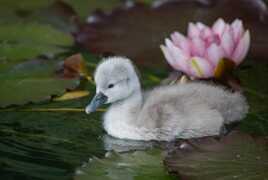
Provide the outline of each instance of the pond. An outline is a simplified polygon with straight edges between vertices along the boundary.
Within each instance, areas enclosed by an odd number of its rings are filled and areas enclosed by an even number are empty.
[[[193,179],[205,178],[212,179],[224,177],[228,179],[236,178],[241,179],[264,179],[268,177],[266,170],[268,166],[268,74],[267,51],[268,43],[266,15],[257,20],[253,9],[244,8],[243,0],[240,0],[242,5],[234,3],[235,7],[243,12],[251,12],[244,18],[247,25],[252,32],[253,40],[251,52],[245,61],[233,74],[240,79],[240,84],[250,105],[250,110],[246,118],[234,128],[234,133],[219,141],[214,138],[206,138],[195,141],[157,142],[130,141],[117,139],[107,135],[102,126],[102,116],[107,107],[89,115],[84,112],[85,107],[93,96],[95,92],[95,85],[92,78],[95,69],[102,56],[113,54],[125,55],[133,58],[140,71],[142,85],[144,89],[149,89],[160,84],[162,80],[168,77],[170,70],[159,48],[165,37],[177,27],[181,30],[186,27],[186,22],[193,20],[202,20],[209,23],[218,16],[222,16],[231,19],[242,14],[229,14],[224,11],[218,13],[219,7],[226,9],[230,2],[218,0],[218,4],[203,4],[198,1],[194,1],[190,3],[159,5],[153,10],[149,9],[153,0],[140,0],[136,6],[128,0],[127,8],[117,9],[123,3],[119,0],[105,1],[90,0],[86,1],[80,0],[47,1],[25,0],[18,2],[14,0],[2,0],[0,4],[0,40],[0,175],[0,179],[21,180],[27,179],[50,180],[73,179],[78,180],[95,179],[107,180],[126,179],[154,179],[165,180],[191,177]],[[180,16],[180,21],[176,23],[177,10],[185,9],[184,17]],[[63,94],[75,91],[79,93],[68,97],[60,98]],[[183,152],[177,148],[186,144],[187,149]],[[164,28],[164,22],[159,20],[162,16],[164,20],[170,19]],[[115,9],[112,14],[94,10],[99,8],[106,12],[110,12]],[[94,19],[85,18],[90,14],[95,14]],[[203,149],[204,153],[200,153],[195,147]],[[144,17],[144,22],[136,20]],[[90,24],[83,24],[87,20]],[[190,9],[195,15],[190,14]]]

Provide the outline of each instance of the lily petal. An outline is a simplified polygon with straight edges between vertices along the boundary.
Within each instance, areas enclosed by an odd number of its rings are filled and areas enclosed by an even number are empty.
[[[173,65],[177,68],[176,69],[182,70],[180,71],[187,72],[188,70],[188,63],[187,61],[189,57],[188,57],[186,53],[179,48],[172,44],[170,48],[171,52],[173,56],[173,58],[175,58],[176,63]]]
[[[200,30],[194,25],[196,24],[190,23],[189,22],[188,31],[188,36],[192,38],[197,37],[200,35]]]
[[[200,22],[197,22],[196,25],[197,28],[201,31],[205,29],[208,29],[208,27],[204,24]]]
[[[184,71],[184,72],[188,70],[187,63],[188,56],[179,48],[174,45],[169,39],[166,39],[166,45],[169,53],[173,61],[172,64],[173,67],[178,70]]]
[[[236,19],[231,25],[233,38],[236,44],[237,42],[238,44],[238,42],[244,33],[244,30],[242,21],[238,19]]]
[[[190,75],[195,76],[193,77],[206,78],[213,77],[214,73],[213,72],[213,68],[210,64],[210,63],[206,62],[208,61],[204,59],[199,57],[193,57],[190,61]]]
[[[212,31],[208,28],[204,28],[201,32],[201,36],[200,34],[201,38],[206,39],[211,38],[212,36],[212,39],[214,35]]]
[[[160,47],[165,57],[169,64],[173,67],[175,66],[175,62],[168,49],[168,48],[163,45],[160,45]]]
[[[171,34],[171,38],[174,44],[178,47],[182,49],[186,54],[190,56],[190,44],[188,40],[185,36],[178,32],[174,32],[176,33]]]
[[[232,36],[230,29],[230,26],[227,25],[221,39],[221,45],[223,48],[224,49],[226,58],[231,58],[231,56],[235,47],[235,44],[233,39]]]
[[[214,24],[212,28],[213,32],[221,37],[224,31],[226,25],[225,21],[221,18],[219,18]]]
[[[231,59],[237,64],[235,65],[239,65],[243,60],[246,56],[248,52],[250,45],[250,34],[248,30],[244,33],[244,34],[242,39],[240,39]]]
[[[209,48],[207,50],[207,57],[208,59],[212,64],[214,68],[217,67],[217,66],[219,62],[224,56],[224,50],[219,46],[215,44],[217,43],[212,43],[214,44],[211,44]]]
[[[196,37],[192,39],[191,44],[191,53],[197,56],[203,57],[205,52],[205,42],[200,38]]]

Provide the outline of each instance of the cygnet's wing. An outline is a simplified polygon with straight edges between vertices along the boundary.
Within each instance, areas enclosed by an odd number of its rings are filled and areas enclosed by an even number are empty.
[[[224,120],[220,112],[215,109],[211,109],[210,107],[203,103],[199,103],[197,104],[193,104],[191,107],[191,111],[184,118],[179,120],[180,121],[185,121],[187,124],[184,129],[177,137],[186,139],[191,138],[201,137],[208,136],[220,135],[224,122]]]
[[[224,119],[224,123],[227,124],[232,122],[241,120],[244,118],[248,111],[248,105],[245,97],[239,92],[232,92],[224,87],[212,84],[206,83],[196,82],[194,83],[189,83],[180,87],[180,89],[184,89],[181,91],[193,91],[195,92],[192,98],[190,99],[198,99],[208,105],[210,108],[215,109],[220,112]]]
[[[199,102],[205,104],[211,108],[211,109],[215,109],[220,112],[224,119],[226,124],[243,119],[248,111],[248,106],[247,102],[245,98],[241,93],[237,92],[233,93],[225,88],[220,86],[216,86],[212,84],[196,82],[184,84],[179,85],[168,86],[157,88],[151,92],[146,103],[148,107],[154,104],[160,104],[158,103],[166,100],[167,102],[173,101],[178,102],[182,105],[191,104],[195,104]]]
[[[170,140],[175,137],[187,138],[214,135],[218,134],[223,123],[223,119],[221,115],[217,110],[210,107],[203,101],[199,98],[196,98],[195,91],[194,89],[189,89],[181,88],[178,86],[165,86],[156,88],[149,93],[146,99],[138,119],[142,124],[143,126],[158,130],[158,139],[163,140]]]

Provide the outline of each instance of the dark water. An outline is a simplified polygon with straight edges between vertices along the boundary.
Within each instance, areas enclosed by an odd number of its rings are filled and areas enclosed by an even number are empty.
[[[103,131],[101,127],[101,121],[98,113],[92,117],[87,117],[83,112],[79,113],[45,112],[0,112],[0,163],[1,179],[71,179],[75,169],[90,157],[95,156],[101,157],[104,153],[104,148],[102,138]]]

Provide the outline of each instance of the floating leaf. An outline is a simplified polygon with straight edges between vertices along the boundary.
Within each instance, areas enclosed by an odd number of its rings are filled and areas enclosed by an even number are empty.
[[[23,16],[23,17],[31,15],[32,11],[42,7],[46,6],[54,1],[54,0],[37,1],[35,0],[23,0],[19,1],[13,0],[1,0],[0,5],[0,23],[2,24],[7,23],[13,21],[17,21],[19,17],[17,16]]]
[[[98,53],[112,53],[129,57],[141,64],[160,66],[166,64],[160,49],[158,45],[163,44],[165,38],[169,36],[171,32],[175,31],[186,32],[188,23],[192,21],[200,21],[206,24],[212,24],[217,18],[221,17],[228,21],[232,20],[239,17],[245,22],[245,26],[250,29],[252,35],[251,56],[265,60],[268,58],[267,48],[268,36],[267,37],[268,25],[267,10],[266,6],[262,1],[248,0],[202,0],[181,0],[179,1],[169,1],[165,3],[161,1],[155,1],[151,7],[140,3],[130,7],[124,7],[115,9],[112,13],[108,14],[99,12],[92,15],[91,18],[97,20],[81,26],[79,31],[75,34],[76,42],[81,46],[87,48],[91,52]]]
[[[157,150],[150,151],[138,151],[121,154],[110,152],[107,157],[102,159],[96,158],[91,159],[86,166],[78,170],[76,175],[75,180],[87,180],[91,179],[98,180],[109,180],[128,179],[143,180],[147,179],[162,180],[168,180],[175,179],[168,175],[163,168],[161,151]]]
[[[24,24],[22,23],[17,23],[15,24],[9,24],[0,27],[0,37],[1,41],[3,41],[15,43],[39,43],[47,45],[64,46],[66,46],[71,45],[72,41],[72,37],[65,33],[60,32],[52,28],[51,26],[47,25],[43,25],[35,23]]]
[[[2,9],[0,10],[9,10],[14,11],[18,9],[27,10],[33,10],[38,8],[43,7],[48,4],[53,2],[54,0],[37,1],[35,0],[22,0],[18,1],[14,0],[1,0]]]
[[[165,163],[170,172],[176,173],[183,179],[204,179],[208,180],[229,179],[235,179],[239,180],[250,179],[267,179],[268,175],[267,168],[268,170],[268,139],[263,138],[255,139],[249,135],[238,132],[234,132],[218,141],[212,138],[205,138],[197,140],[192,140],[180,143],[176,150],[166,158]]]
[[[62,96],[53,98],[54,101],[64,101],[69,100],[76,99],[87,96],[89,95],[89,91],[84,91],[80,90],[80,92],[78,89],[77,91],[73,91],[67,92],[64,94]]]
[[[52,95],[60,95],[64,93],[66,89],[74,89],[79,83],[79,76],[71,79],[63,79],[56,76],[56,72],[58,64],[57,61],[45,60],[33,60],[31,61],[27,61],[23,63],[18,64],[7,71],[7,72],[0,74],[0,81],[1,85],[0,92],[0,106],[3,107],[14,104],[19,105],[24,104],[30,102],[37,102],[50,99]]]
[[[75,31],[79,22],[79,20],[76,13],[73,9],[72,7],[71,7],[63,1],[61,0],[54,0],[53,3],[38,9],[31,13],[31,15],[24,18],[23,17],[23,22],[37,22],[43,24],[49,24],[61,31],[69,33]]]
[[[20,1],[12,0],[2,0],[0,3],[0,23],[2,26],[8,24],[15,24],[19,22],[24,23],[33,22],[41,24],[49,24],[64,32],[70,32],[76,29],[77,16],[73,9],[67,4],[63,1],[59,0],[46,0],[42,1],[30,0],[24,0]]]
[[[0,26],[0,60],[1,66],[11,65],[19,61],[23,61],[25,59],[30,59],[35,57],[38,55],[44,55],[51,56],[57,53],[66,51],[66,48],[71,46],[73,41],[70,35],[59,31],[55,29],[48,25],[43,25],[35,23],[30,23],[26,24],[20,23],[16,23],[14,24],[7,24],[4,26]]]

